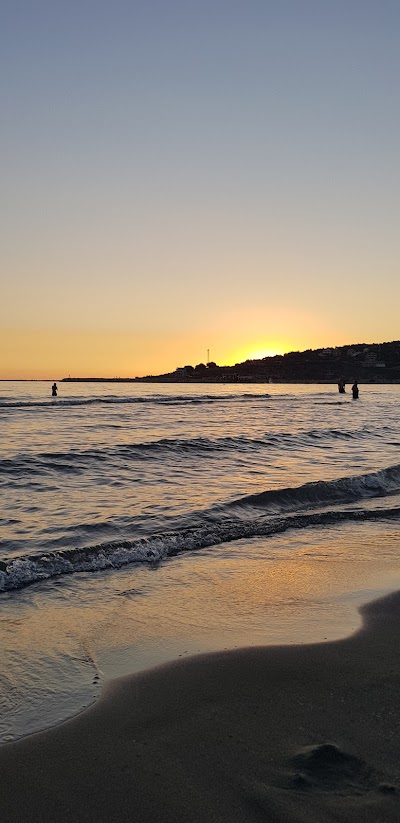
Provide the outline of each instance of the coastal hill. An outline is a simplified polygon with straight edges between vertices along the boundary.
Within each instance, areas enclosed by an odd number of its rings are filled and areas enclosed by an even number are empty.
[[[64,378],[63,382],[125,382],[234,383],[264,383],[268,382],[287,383],[336,383],[341,377],[347,383],[352,383],[355,379],[363,383],[400,383],[400,340],[377,344],[366,344],[362,343],[332,348],[325,348],[295,352],[246,361],[230,366],[219,366],[214,362],[179,367],[173,372],[160,375],[151,375],[139,378]]]

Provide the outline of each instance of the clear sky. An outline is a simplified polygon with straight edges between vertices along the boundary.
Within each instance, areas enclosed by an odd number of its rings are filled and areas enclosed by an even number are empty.
[[[397,0],[143,0],[3,0],[0,33],[1,133],[1,224],[0,377],[132,376],[173,370],[176,366],[205,361],[207,354],[219,364],[296,349],[398,339],[400,296],[399,258],[400,6]]]

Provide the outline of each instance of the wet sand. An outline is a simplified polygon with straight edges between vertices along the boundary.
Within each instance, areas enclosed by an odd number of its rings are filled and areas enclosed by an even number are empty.
[[[1,818],[8,823],[106,821],[142,821],[170,823],[257,821],[305,823],[311,821],[356,821],[372,823],[400,820],[400,658],[398,652],[400,637],[400,592],[363,607],[364,628],[349,639],[316,645],[251,648],[192,658],[116,681],[106,689],[100,701],[82,714],[58,727],[0,747]]]

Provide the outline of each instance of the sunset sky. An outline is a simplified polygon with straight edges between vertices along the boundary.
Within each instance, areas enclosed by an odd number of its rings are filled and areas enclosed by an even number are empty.
[[[148,0],[71,0],[3,1],[1,18],[1,225],[0,377],[131,376],[172,371],[176,366],[213,359],[221,365],[294,349],[400,339],[400,291],[399,262],[400,4],[395,0]]]

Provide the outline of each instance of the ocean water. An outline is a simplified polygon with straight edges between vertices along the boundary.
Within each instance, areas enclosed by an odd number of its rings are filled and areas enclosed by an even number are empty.
[[[400,585],[400,435],[399,414],[400,386],[360,386],[360,400],[338,394],[335,386],[253,385],[59,384],[59,397],[51,399],[49,382],[0,382],[0,639],[0,740],[6,741],[62,720],[91,703],[107,679],[188,654],[240,645],[318,641],[339,637],[358,627],[357,605]]]

